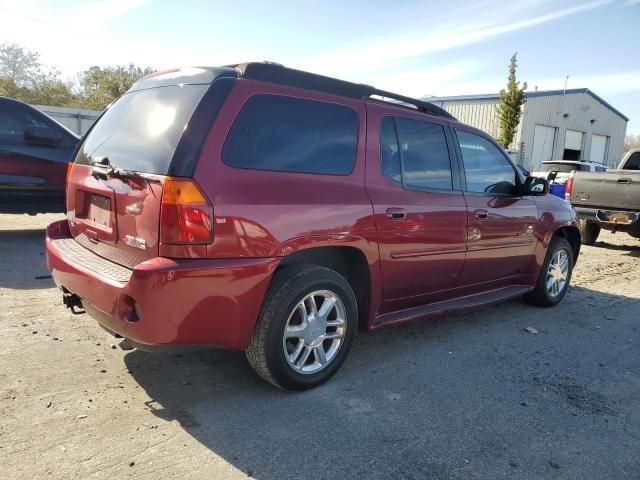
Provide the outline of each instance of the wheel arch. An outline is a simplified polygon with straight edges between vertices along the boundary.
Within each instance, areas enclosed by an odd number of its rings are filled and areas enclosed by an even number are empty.
[[[358,325],[360,329],[368,329],[373,287],[372,286],[372,272],[366,254],[360,249],[353,246],[315,246],[309,248],[305,248],[288,254],[281,259],[275,271],[297,264],[311,264],[331,269],[345,278],[355,292],[358,308]]]
[[[581,237],[580,233],[579,228],[573,225],[566,226],[562,226],[556,229],[553,234],[553,237],[560,237],[565,239],[571,244],[573,252],[574,258],[574,264],[576,263],[580,252],[581,244]]]

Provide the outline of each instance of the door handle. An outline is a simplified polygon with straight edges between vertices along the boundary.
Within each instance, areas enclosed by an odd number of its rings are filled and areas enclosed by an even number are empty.
[[[403,220],[407,218],[407,213],[405,209],[401,208],[399,208],[391,207],[386,210],[386,214],[389,219],[394,220]]]
[[[478,209],[473,212],[474,216],[475,219],[480,220],[486,220],[488,217],[488,213],[487,211],[482,209]]]
[[[629,178],[619,178],[617,181],[617,183],[622,184],[629,184],[631,183],[631,179]]]

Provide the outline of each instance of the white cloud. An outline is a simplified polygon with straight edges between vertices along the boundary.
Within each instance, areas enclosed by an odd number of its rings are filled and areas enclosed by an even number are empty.
[[[571,76],[568,80],[567,88],[588,88],[597,94],[601,95],[625,93],[636,92],[640,92],[640,70],[638,71],[622,72],[618,73],[597,75],[579,75]],[[536,85],[540,90],[547,89],[563,89],[564,78],[551,79],[547,78],[533,79],[529,84],[532,90]]]
[[[557,8],[557,3],[544,0],[531,0],[506,4],[501,1],[487,1],[462,9],[456,9],[453,16],[449,15],[441,18],[430,18],[417,33],[382,40],[298,60],[294,64],[300,68],[331,74],[346,74],[377,70],[387,66],[396,65],[406,60],[484,41],[497,36],[539,25],[582,12],[595,9],[611,2],[611,0],[596,0],[563,8]],[[460,19],[469,19],[466,23]],[[423,11],[415,14],[422,15]]]
[[[422,97],[427,95],[440,96],[497,93],[500,89],[505,87],[506,78],[502,75],[494,75],[488,76],[480,74],[483,67],[482,63],[477,61],[458,61],[450,64],[439,65],[430,68],[410,69],[397,73],[389,73],[374,75],[364,78],[357,78],[356,81],[370,84],[382,89],[416,97]],[[571,75],[567,84],[567,89],[578,88],[588,88],[597,94],[602,96],[625,93],[640,92],[640,70],[602,74],[587,74]],[[533,91],[536,86],[540,90],[558,90],[564,87],[565,76],[555,77],[537,77],[524,79],[528,84],[528,91]]]
[[[393,73],[385,73],[365,78],[359,78],[355,81],[371,84],[380,89],[401,93],[410,96],[419,97],[436,93],[441,94],[443,86],[453,83],[458,83],[461,79],[468,78],[481,69],[482,65],[479,61],[467,60],[425,68],[413,69],[407,69],[403,71],[393,71]]]
[[[23,0],[18,4],[9,0],[0,0],[0,11],[3,22],[0,32],[0,42],[17,43],[26,48],[40,53],[42,63],[53,65],[62,70],[64,76],[69,77],[91,65],[114,65],[132,62],[142,65],[155,65],[154,61],[160,59],[161,52],[150,52],[137,45],[129,45],[126,39],[116,39],[108,34],[109,22],[147,4],[150,0],[103,0],[62,7],[54,2],[42,4],[32,0]]]

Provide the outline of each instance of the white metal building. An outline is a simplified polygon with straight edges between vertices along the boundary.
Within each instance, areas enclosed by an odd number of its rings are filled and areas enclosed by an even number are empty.
[[[83,135],[91,126],[100,115],[102,112],[98,111],[61,107],[50,106],[32,105],[36,108],[54,119],[66,127],[73,132],[79,135]]]
[[[535,171],[542,161],[556,159],[577,160],[590,160],[612,166],[617,165],[622,156],[628,118],[600,97],[586,88],[578,89],[525,92],[526,101],[524,105],[520,124],[511,148],[517,150],[516,161],[531,171]],[[445,109],[460,121],[476,127],[496,137],[499,133],[499,122],[497,110],[499,98],[497,94],[444,97],[429,97],[425,99]]]

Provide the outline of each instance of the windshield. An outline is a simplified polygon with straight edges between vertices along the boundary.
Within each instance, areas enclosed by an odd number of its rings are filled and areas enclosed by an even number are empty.
[[[175,85],[131,92],[124,95],[113,104],[98,121],[85,140],[76,158],[76,163],[87,164],[98,158],[108,157],[111,166],[122,169],[158,174],[166,174],[176,147],[190,118],[209,85]]]

